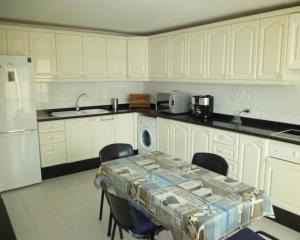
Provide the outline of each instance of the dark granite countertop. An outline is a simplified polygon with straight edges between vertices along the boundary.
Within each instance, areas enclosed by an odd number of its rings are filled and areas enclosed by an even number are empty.
[[[205,121],[200,119],[195,118],[190,114],[186,114],[174,115],[166,113],[159,112],[151,109],[137,109],[129,110],[127,104],[125,104],[120,107],[118,112],[111,111],[110,106],[87,107],[82,109],[102,108],[107,110],[111,112],[103,114],[85,115],[81,116],[63,117],[54,117],[49,114],[54,111],[58,111],[75,110],[73,109],[65,109],[45,110],[41,110],[37,111],[37,116],[38,122],[66,119],[109,115],[116,114],[132,113],[135,112],[151,117],[158,117],[173,120],[194,124],[224,130],[265,138],[290,143],[296,144],[300,145],[300,141],[289,139],[287,139],[272,135],[277,132],[286,130],[291,129],[296,129],[300,130],[300,126],[298,125],[276,122],[269,121],[257,119],[246,118],[242,118],[243,123],[239,125],[231,123],[232,116],[228,115],[218,114],[214,114],[213,119]]]

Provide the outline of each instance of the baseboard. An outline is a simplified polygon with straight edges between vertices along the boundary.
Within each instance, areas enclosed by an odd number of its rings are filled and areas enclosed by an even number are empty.
[[[99,158],[91,158],[93,159],[89,159],[70,163],[62,164],[59,165],[42,168],[42,179],[54,178],[55,177],[61,176],[78,172],[97,168],[101,165],[100,164]]]
[[[269,218],[271,220],[285,226],[298,232],[300,232],[300,216],[285,210],[275,206],[273,206],[275,215],[275,219]]]

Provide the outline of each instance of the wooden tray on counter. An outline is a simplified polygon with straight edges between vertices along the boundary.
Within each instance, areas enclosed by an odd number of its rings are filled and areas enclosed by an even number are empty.
[[[136,108],[150,108],[150,94],[130,94],[129,97],[129,109]]]

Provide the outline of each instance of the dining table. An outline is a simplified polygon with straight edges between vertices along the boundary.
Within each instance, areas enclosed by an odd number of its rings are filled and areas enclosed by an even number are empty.
[[[265,191],[260,190],[231,178],[208,170],[199,166],[195,165],[188,161],[176,158],[158,151],[141,154],[102,163],[98,171],[94,182],[97,188],[103,188],[123,198],[128,200],[131,205],[143,213],[152,221],[157,224],[161,225],[172,233],[173,239],[180,240],[214,240],[225,239],[243,228],[247,227],[255,221],[265,216],[273,218],[274,214],[272,204],[268,195]]]

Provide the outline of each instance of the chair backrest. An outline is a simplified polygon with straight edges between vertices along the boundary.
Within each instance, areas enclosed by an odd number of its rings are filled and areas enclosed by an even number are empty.
[[[208,153],[195,153],[192,160],[192,164],[199,166],[214,172],[227,176],[228,172],[228,165],[225,159],[222,157],[216,154]]]
[[[111,144],[106,146],[100,150],[99,155],[100,161],[101,163],[104,162],[126,157],[133,156],[133,149],[131,145],[129,144],[119,143],[115,143],[117,144]]]
[[[127,230],[135,228],[135,224],[132,218],[132,208],[127,200],[119,197],[106,191],[105,192],[106,196],[113,215],[117,222],[123,229]]]

